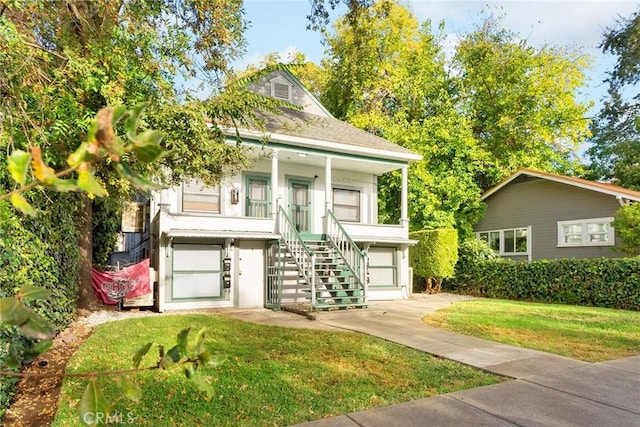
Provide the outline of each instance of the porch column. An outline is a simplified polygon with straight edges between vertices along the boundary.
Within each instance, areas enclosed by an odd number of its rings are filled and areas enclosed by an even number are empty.
[[[328,156],[325,159],[325,216],[329,210],[332,210],[332,158]]]
[[[401,212],[400,223],[408,232],[408,226],[409,222],[408,215],[408,166],[404,165],[401,170],[402,174],[401,189]]]
[[[274,149],[272,152],[271,177],[271,213],[274,220],[277,216],[278,210],[278,199],[279,189],[278,178],[279,174],[278,167],[278,151]]]

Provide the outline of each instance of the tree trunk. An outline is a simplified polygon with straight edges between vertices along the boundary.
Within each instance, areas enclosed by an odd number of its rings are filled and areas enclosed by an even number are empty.
[[[84,209],[84,214],[79,220],[79,226],[80,234],[79,241],[80,261],[78,283],[78,303],[77,307],[79,312],[86,310],[93,311],[105,309],[105,305],[100,302],[95,296],[92,284],[91,272],[92,262],[92,200],[87,196],[83,195]]]

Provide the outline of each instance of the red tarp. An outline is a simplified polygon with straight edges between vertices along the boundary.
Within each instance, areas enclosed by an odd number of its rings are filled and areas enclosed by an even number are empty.
[[[92,280],[96,298],[106,304],[116,304],[123,298],[130,298],[146,294],[151,293],[149,271],[149,258],[116,272],[103,272],[92,268]]]

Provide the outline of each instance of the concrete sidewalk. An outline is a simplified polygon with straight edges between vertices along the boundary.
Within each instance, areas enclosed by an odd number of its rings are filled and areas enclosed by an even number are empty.
[[[310,327],[347,330],[376,336],[432,354],[513,378],[515,380],[489,386],[427,398],[302,424],[315,427],[334,426],[340,427],[373,426],[450,426],[479,425],[502,426],[640,426],[640,356],[601,363],[592,364],[546,353],[497,343],[445,331],[427,326],[420,320],[424,315],[450,304],[450,300],[445,295],[399,301],[377,302],[367,309],[318,313],[315,322],[289,313],[271,312],[235,313],[241,318],[262,323],[296,327]]]

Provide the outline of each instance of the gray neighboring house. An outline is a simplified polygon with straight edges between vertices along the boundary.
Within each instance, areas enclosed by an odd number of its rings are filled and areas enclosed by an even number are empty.
[[[611,224],[615,213],[624,204],[640,201],[640,192],[626,189],[618,186],[528,169],[520,169],[504,181],[487,191],[481,198],[488,205],[485,215],[474,229],[478,238],[485,240],[502,257],[525,261],[546,259],[620,257],[625,255],[615,249],[621,243]]]

